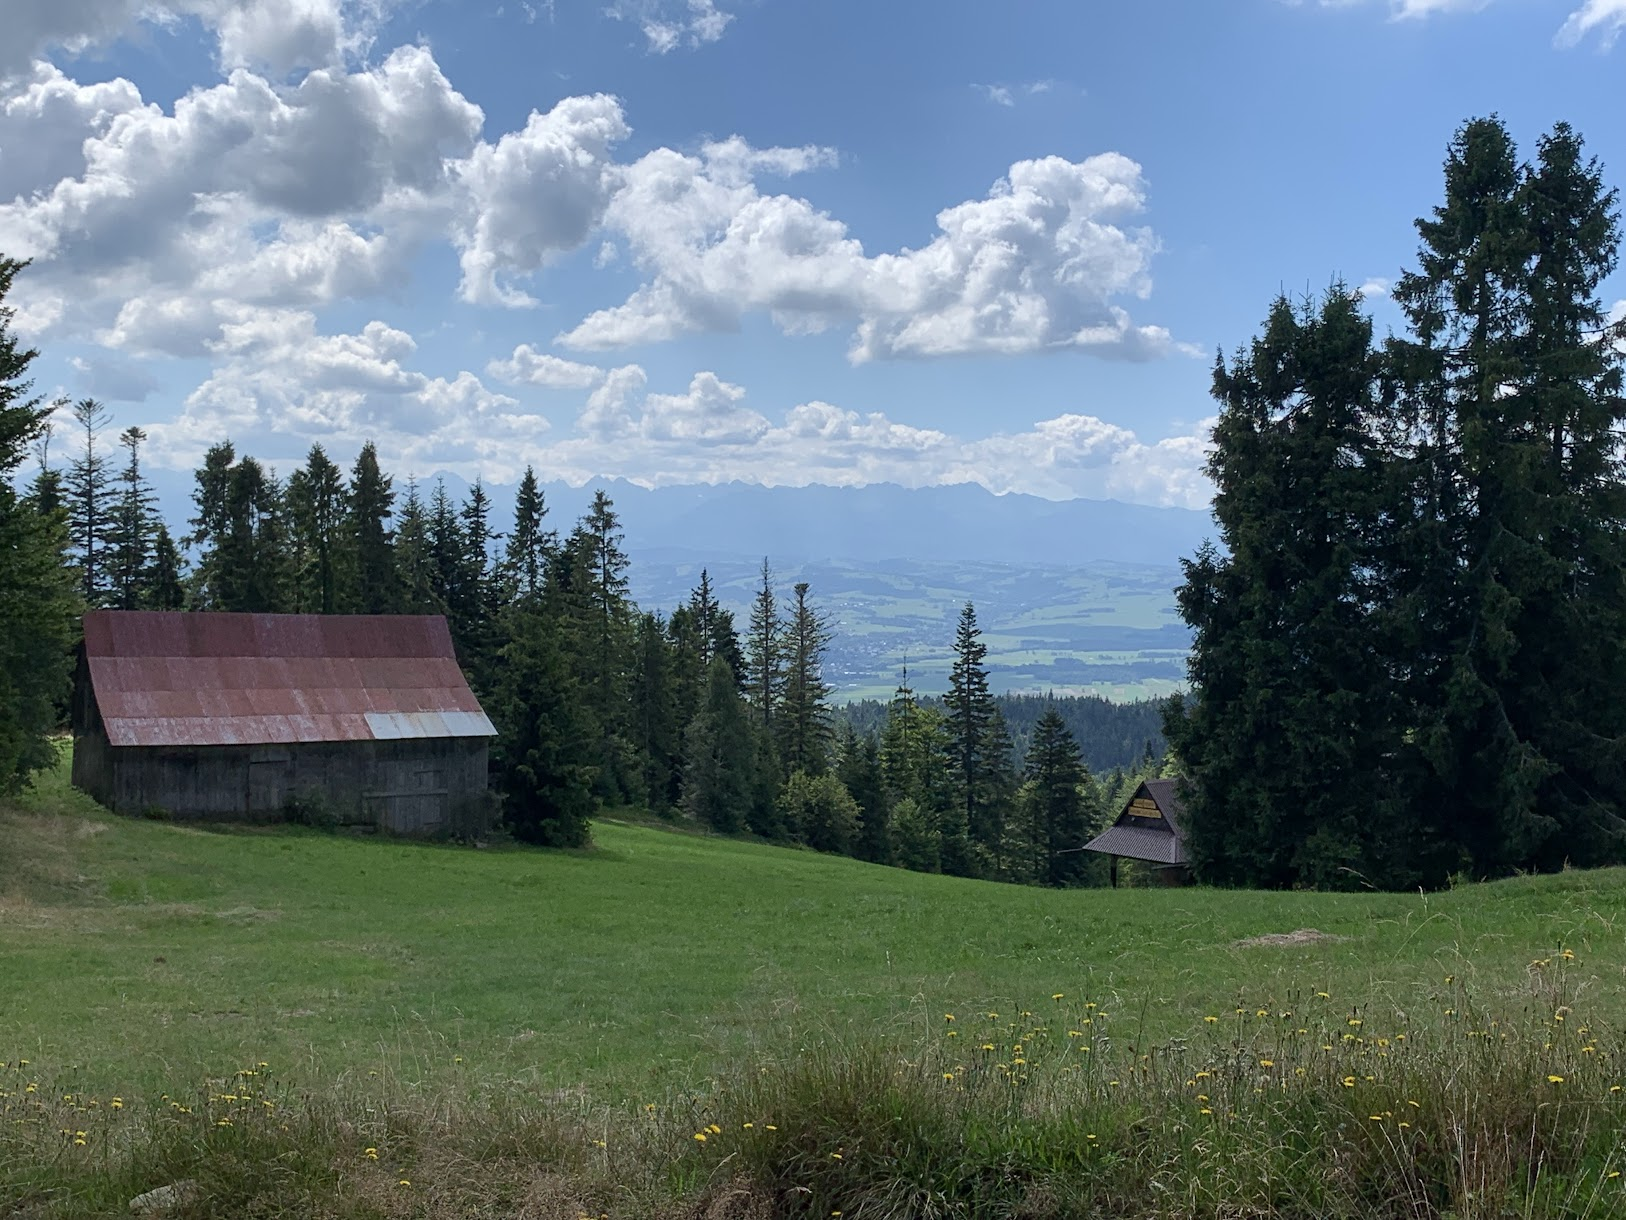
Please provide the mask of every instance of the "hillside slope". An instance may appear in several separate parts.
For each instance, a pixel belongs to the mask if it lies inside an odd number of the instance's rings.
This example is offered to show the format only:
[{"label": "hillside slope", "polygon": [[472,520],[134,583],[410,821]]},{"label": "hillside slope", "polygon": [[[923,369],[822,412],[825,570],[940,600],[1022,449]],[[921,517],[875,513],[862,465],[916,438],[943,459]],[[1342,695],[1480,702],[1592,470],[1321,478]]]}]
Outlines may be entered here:
[{"label": "hillside slope", "polygon": [[[809,853],[606,822],[595,827],[596,849],[573,854],[471,849],[324,836],[299,830],[220,831],[114,818],[87,808],[56,776],[22,806],[0,809],[0,976],[7,981],[0,1056],[71,1066],[86,1088],[161,1088],[248,1060],[337,1072],[392,1067],[416,1079],[448,1073],[633,1092],[660,1089],[810,1024],[835,1030],[887,1021],[933,1025],[947,1012],[1040,1005],[1055,993],[1094,999],[1114,1012],[1119,1033],[1181,1034],[1211,1013],[1278,1004],[1321,990],[1351,1009],[1429,1011],[1448,973],[1483,993],[1521,993],[1531,959],[1572,947],[1599,1003],[1621,1007],[1626,947],[1610,930],[1626,912],[1626,875],[1616,872],[1517,880],[1434,896],[1223,893],[1203,890],[1054,892],[919,875]],[[1340,938],[1290,947],[1237,947],[1239,939],[1309,928]]]}]

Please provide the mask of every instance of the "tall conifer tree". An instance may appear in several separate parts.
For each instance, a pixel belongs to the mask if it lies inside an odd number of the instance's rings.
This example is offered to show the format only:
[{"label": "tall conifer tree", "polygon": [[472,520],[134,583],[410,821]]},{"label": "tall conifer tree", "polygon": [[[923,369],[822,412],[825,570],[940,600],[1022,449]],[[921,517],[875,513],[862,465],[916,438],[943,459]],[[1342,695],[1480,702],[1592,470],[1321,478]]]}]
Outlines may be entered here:
[{"label": "tall conifer tree", "polygon": [[101,440],[112,419],[107,409],[95,399],[85,398],[72,404],[71,409],[82,447],[71,460],[64,486],[71,542],[79,569],[80,595],[89,608],[106,604],[111,596],[112,575],[109,555],[117,510],[117,493],[110,461]]},{"label": "tall conifer tree", "polygon": [[362,446],[351,472],[348,517],[345,529],[351,560],[346,604],[356,613],[383,614],[396,611],[401,599],[390,522],[394,514],[394,495],[392,479],[381,471],[374,442],[368,441]]},{"label": "tall conifer tree", "polygon": [[49,734],[58,724],[58,709],[68,691],[74,618],[78,609],[73,577],[66,565],[67,537],[65,512],[61,508],[20,502],[10,481],[32,442],[43,433],[50,412],[33,393],[29,369],[38,352],[22,346],[11,328],[15,310],[5,302],[16,276],[27,264],[0,256],[0,792],[14,792],[34,773],[55,763],[57,755]]}]

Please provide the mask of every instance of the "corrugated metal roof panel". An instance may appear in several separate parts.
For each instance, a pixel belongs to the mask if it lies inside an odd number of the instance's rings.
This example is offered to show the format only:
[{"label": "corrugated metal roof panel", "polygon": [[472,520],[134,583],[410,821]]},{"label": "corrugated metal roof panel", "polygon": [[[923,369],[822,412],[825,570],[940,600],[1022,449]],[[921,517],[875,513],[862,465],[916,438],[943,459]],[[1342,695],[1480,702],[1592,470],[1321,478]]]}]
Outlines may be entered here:
[{"label": "corrugated metal roof panel", "polygon": [[214,745],[495,735],[458,665],[445,619],[439,616],[327,616],[97,611],[85,616],[86,656],[97,703],[113,745]]},{"label": "corrugated metal roof panel", "polygon": [[1085,849],[1111,855],[1142,860],[1165,865],[1180,865],[1186,862],[1182,844],[1172,832],[1124,826],[1113,826],[1085,845]]}]

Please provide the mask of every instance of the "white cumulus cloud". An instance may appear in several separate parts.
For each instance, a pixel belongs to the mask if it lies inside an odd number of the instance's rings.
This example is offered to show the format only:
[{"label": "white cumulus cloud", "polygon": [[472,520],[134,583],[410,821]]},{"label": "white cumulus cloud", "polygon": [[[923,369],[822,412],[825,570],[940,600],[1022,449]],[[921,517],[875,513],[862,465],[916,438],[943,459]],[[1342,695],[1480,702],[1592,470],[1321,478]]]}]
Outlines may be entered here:
[{"label": "white cumulus cloud", "polygon": [[522,130],[504,135],[494,144],[482,143],[456,168],[463,199],[455,239],[461,253],[462,295],[469,302],[526,306],[535,302],[511,281],[535,272],[556,254],[579,246],[598,228],[616,183],[610,148],[630,133],[619,103],[607,94],[565,99],[545,114],[533,112]]},{"label": "white cumulus cloud", "polygon": [[518,345],[509,358],[490,361],[486,370],[489,375],[508,384],[526,384],[553,389],[586,389],[598,384],[604,377],[604,370],[594,366],[565,360],[550,354],[540,353],[527,344]]},{"label": "white cumulus cloud", "polygon": [[736,139],[689,155],[659,148],[621,171],[621,185],[605,212],[605,224],[623,233],[634,260],[650,277],[624,304],[593,313],[558,339],[568,347],[602,349],[668,339],[691,332],[737,329],[748,312],[768,312],[785,332],[815,332],[846,324],[855,328],[851,354],[855,361],[982,352],[1015,353],[1070,347],[1131,359],[1162,355],[1173,346],[1166,330],[1134,324],[1116,299],[1147,296],[1157,240],[1148,229],[1127,224],[1145,207],[1145,183],[1138,164],[1114,152],[1073,163],[1057,156],[1016,163],[985,197],[940,211],[937,236],[924,247],[869,257],[843,224],[799,197],[763,194],[752,177],[757,171],[797,172],[829,162],[819,149],[750,151]]}]

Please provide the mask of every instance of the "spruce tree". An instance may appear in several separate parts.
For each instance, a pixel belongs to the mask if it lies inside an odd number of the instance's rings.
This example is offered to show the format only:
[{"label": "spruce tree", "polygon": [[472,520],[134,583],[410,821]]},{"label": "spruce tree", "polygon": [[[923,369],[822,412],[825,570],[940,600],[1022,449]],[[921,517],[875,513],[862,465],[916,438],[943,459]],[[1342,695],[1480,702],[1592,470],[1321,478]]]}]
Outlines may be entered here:
[{"label": "spruce tree", "polygon": [[1336,284],[1317,307],[1276,300],[1260,338],[1214,371],[1214,390],[1220,409],[1208,471],[1216,486],[1215,511],[1226,553],[1207,546],[1187,564],[1177,601],[1195,636],[1189,663],[1192,695],[1170,703],[1165,733],[1187,768],[1187,847],[1200,876],[1214,883],[1265,886],[1409,883],[1425,832],[1404,814],[1404,790],[1394,765],[1405,721],[1388,665],[1394,647],[1379,609],[1386,595],[1380,576],[1392,490],[1387,457],[1374,428],[1380,367],[1358,296]]},{"label": "spruce tree", "polygon": [[793,602],[785,637],[785,675],[778,719],[781,762],[789,772],[803,771],[811,775],[821,775],[827,767],[832,729],[827,701],[830,689],[823,676],[823,658],[832,632],[828,621],[809,600],[809,582],[799,582],[793,586]]},{"label": "spruce tree", "polygon": [[353,556],[348,541],[349,498],[341,470],[333,463],[319,443],[310,449],[304,466],[289,477],[286,492],[290,562],[293,575],[290,605],[299,612],[326,614],[339,613],[350,578]]},{"label": "spruce tree", "polygon": [[547,511],[544,496],[532,467],[528,465],[516,494],[515,523],[507,538],[502,567],[509,596],[517,600],[536,601],[542,593],[549,554],[557,539],[543,527]]},{"label": "spruce tree", "polygon": [[638,617],[633,650],[633,671],[631,675],[631,718],[628,735],[640,770],[637,795],[656,813],[671,811],[680,796],[678,780],[681,766],[681,736],[674,694],[672,656],[664,625],[654,613],[644,613]]},{"label": "spruce tree", "polygon": [[941,869],[941,836],[930,813],[912,798],[906,797],[897,802],[892,810],[891,833],[895,863],[901,867],[920,872],[935,873]]},{"label": "spruce tree", "polygon": [[1446,197],[1430,218],[1419,220],[1419,270],[1403,275],[1393,294],[1410,322],[1411,336],[1392,345],[1401,402],[1417,432],[1406,471],[1411,498],[1420,505],[1397,532],[1395,584],[1402,597],[1396,613],[1413,660],[1401,670],[1416,725],[1404,752],[1427,823],[1443,847],[1432,871],[1483,874],[1506,870],[1551,831],[1534,798],[1549,769],[1509,715],[1504,677],[1518,648],[1516,563],[1535,557],[1525,545],[1520,466],[1541,443],[1519,417],[1528,405],[1509,390],[1520,382],[1525,280],[1533,243],[1518,201],[1520,173],[1513,140],[1499,119],[1466,123],[1452,142],[1445,167]]},{"label": "spruce tree", "polygon": [[191,532],[182,539],[182,546],[198,555],[190,573],[191,603],[200,610],[221,609],[217,555],[228,528],[227,491],[236,457],[232,443],[227,440],[212,445],[206,452],[203,465],[194,472],[193,502],[195,515],[188,522]]},{"label": "spruce tree", "polygon": [[399,609],[401,597],[390,522],[394,513],[393,480],[380,469],[375,445],[369,440],[362,447],[351,472],[348,517],[345,527],[346,542],[350,557],[346,604],[353,612],[367,614],[388,614]]},{"label": "spruce tree", "polygon": [[1546,869],[1617,862],[1626,856],[1626,774],[1626,566],[1626,479],[1619,442],[1626,416],[1621,380],[1626,351],[1619,327],[1612,332],[1599,288],[1617,268],[1620,239],[1618,192],[1604,188],[1601,170],[1569,125],[1560,124],[1539,142],[1536,160],[1523,171],[1518,200],[1533,255],[1527,267],[1527,313],[1522,355],[1526,368],[1519,396],[1529,403],[1518,414],[1536,436],[1516,471],[1529,481],[1519,504],[1525,523],[1523,553],[1510,558],[1518,578],[1520,646],[1506,703],[1550,773],[1536,792],[1536,806],[1554,825],[1518,864]]},{"label": "spruce tree", "polygon": [[1052,707],[1038,723],[1026,760],[1027,794],[1033,811],[1037,842],[1042,846],[1042,866],[1036,879],[1050,886],[1068,886],[1083,883],[1089,862],[1081,849],[1092,831],[1084,790],[1088,778],[1076,742],[1058,713]]},{"label": "spruce tree", "polygon": [[126,451],[126,461],[118,476],[106,557],[110,582],[109,598],[111,606],[128,611],[150,605],[151,570],[156,532],[156,497],[141,470],[140,447],[146,439],[146,432],[132,425],[119,435],[119,443]]},{"label": "spruce tree", "polygon": [[500,734],[493,748],[492,766],[497,788],[502,795],[505,821],[517,839],[549,847],[581,847],[589,840],[589,818],[595,809],[590,728],[582,716],[582,696],[557,634],[539,610],[523,606],[510,611],[508,637],[502,653],[492,711]]},{"label": "spruce tree", "polygon": [[1505,126],[1495,118],[1470,121],[1457,133],[1446,162],[1446,201],[1419,224],[1419,265],[1395,289],[1412,334],[1392,345],[1400,402],[1420,439],[1404,451],[1409,499],[1421,506],[1395,535],[1396,622],[1405,627],[1403,678],[1414,716],[1403,757],[1411,769],[1418,807],[1443,846],[1432,866],[1434,880],[1459,869],[1481,877],[1523,868],[1619,860],[1626,845],[1616,747],[1626,729],[1623,645],[1622,481],[1616,437],[1622,416],[1619,349],[1611,342],[1598,289],[1617,264],[1619,228],[1614,198],[1573,132],[1562,125],[1541,142],[1535,164],[1521,165]]},{"label": "spruce tree", "polygon": [[784,660],[783,651],[785,626],[778,611],[771,567],[765,556],[762,561],[760,586],[753,602],[746,647],[745,668],[749,700],[763,729],[772,734],[774,727],[774,712],[780,701],[784,679]]},{"label": "spruce tree", "polygon": [[430,585],[434,602],[441,607],[461,656],[466,652],[468,628],[473,611],[473,579],[469,562],[469,549],[458,510],[446,489],[443,479],[438,479],[425,513],[425,547]]},{"label": "spruce tree", "polygon": [[721,610],[712,589],[708,570],[702,567],[699,583],[691,593],[688,608],[694,623],[694,641],[699,650],[697,660],[702,673],[708,672],[715,647],[717,618]]},{"label": "spruce tree", "polygon": [[496,617],[502,601],[501,584],[493,570],[492,548],[500,536],[490,525],[491,504],[481,479],[477,476],[460,511],[460,531],[465,552],[462,578],[466,585],[463,600],[464,608],[460,653],[477,691],[492,689],[500,641]]},{"label": "spruce tree", "polygon": [[750,719],[738,691],[734,674],[722,659],[714,657],[707,671],[705,691],[699,710],[685,730],[683,810],[692,818],[722,833],[737,833],[745,827],[745,815],[751,801],[750,779],[752,755]]},{"label": "spruce tree", "polygon": [[165,523],[159,520],[154,537],[152,558],[146,583],[149,608],[157,610],[181,610],[185,603],[185,588],[182,559]]},{"label": "spruce tree", "polygon": [[80,595],[88,607],[102,606],[110,600],[112,581],[109,558],[117,508],[117,492],[109,459],[100,442],[112,418],[101,402],[88,398],[72,403],[71,412],[81,438],[82,449],[71,459],[64,488],[68,509],[68,524],[73,552],[79,568]]},{"label": "spruce tree", "polygon": [[435,560],[431,550],[429,517],[418,491],[416,481],[409,479],[393,547],[395,573],[392,582],[399,600],[392,609],[408,614],[424,614],[445,613],[446,607],[437,594],[437,576]]},{"label": "spruce tree", "polygon": [[10,327],[16,311],[5,303],[16,275],[26,264],[0,256],[0,792],[15,793],[32,773],[54,765],[58,756],[48,734],[58,726],[58,710],[67,696],[77,603],[74,578],[67,566],[67,524],[64,510],[40,503],[21,504],[12,485],[12,476],[26,456],[30,443],[43,434],[49,411],[33,394],[28,371],[38,352],[22,346]]},{"label": "spruce tree", "polygon": [[251,457],[243,457],[232,466],[226,482],[224,528],[210,556],[217,603],[213,608],[228,611],[267,613],[287,613],[292,603],[292,574],[280,485],[273,474]]},{"label": "spruce tree", "polygon": [[878,741],[874,734],[857,735],[849,726],[841,736],[837,756],[836,775],[856,803],[859,820],[851,851],[858,858],[877,864],[891,864],[892,854],[889,801]]},{"label": "spruce tree", "polygon": [[585,516],[579,521],[567,547],[575,563],[581,674],[602,747],[600,795],[613,802],[625,799],[637,765],[630,755],[628,735],[629,708],[626,675],[632,636],[632,607],[627,591],[626,571],[629,561],[622,547],[623,531],[610,499],[600,488]]},{"label": "spruce tree", "polygon": [[989,858],[997,854],[1003,835],[1001,821],[1006,783],[1009,772],[1009,742],[990,691],[985,664],[987,649],[981,638],[973,604],[965,603],[956,628],[949,692],[946,699],[958,808],[954,821]]}]

